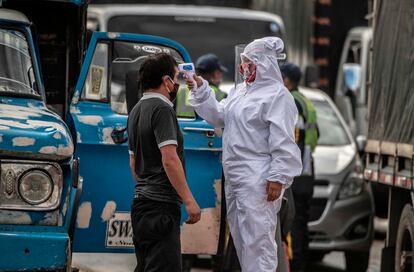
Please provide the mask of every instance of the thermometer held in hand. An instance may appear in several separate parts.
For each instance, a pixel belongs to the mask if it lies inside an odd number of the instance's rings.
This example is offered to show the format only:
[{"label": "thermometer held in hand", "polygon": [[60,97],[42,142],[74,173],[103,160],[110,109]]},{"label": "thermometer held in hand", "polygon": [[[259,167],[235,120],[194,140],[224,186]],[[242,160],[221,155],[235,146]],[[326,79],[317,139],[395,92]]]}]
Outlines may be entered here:
[{"label": "thermometer held in hand", "polygon": [[178,69],[179,67],[179,72],[183,73],[187,79],[188,79],[192,80],[195,73],[194,64],[192,63],[181,63],[183,64],[179,64]]}]

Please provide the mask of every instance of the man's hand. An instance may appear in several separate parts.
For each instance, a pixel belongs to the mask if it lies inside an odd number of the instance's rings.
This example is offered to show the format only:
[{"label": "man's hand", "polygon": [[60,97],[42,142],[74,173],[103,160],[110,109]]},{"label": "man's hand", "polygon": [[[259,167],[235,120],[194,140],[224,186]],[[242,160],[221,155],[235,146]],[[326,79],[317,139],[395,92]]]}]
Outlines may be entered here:
[{"label": "man's hand", "polygon": [[280,196],[282,191],[283,186],[284,185],[276,181],[269,181],[268,180],[266,189],[267,195],[267,201],[273,201],[277,200]]},{"label": "man's hand", "polygon": [[194,224],[198,222],[201,218],[201,211],[196,201],[194,200],[189,201],[191,202],[185,203],[185,208],[187,212],[188,216],[188,218],[186,221],[187,224]]},{"label": "man's hand", "polygon": [[203,83],[202,78],[198,76],[195,73],[193,76],[193,79],[187,78],[185,78],[187,85],[189,89],[193,89],[195,87],[195,83],[197,84],[197,88],[199,88]]}]

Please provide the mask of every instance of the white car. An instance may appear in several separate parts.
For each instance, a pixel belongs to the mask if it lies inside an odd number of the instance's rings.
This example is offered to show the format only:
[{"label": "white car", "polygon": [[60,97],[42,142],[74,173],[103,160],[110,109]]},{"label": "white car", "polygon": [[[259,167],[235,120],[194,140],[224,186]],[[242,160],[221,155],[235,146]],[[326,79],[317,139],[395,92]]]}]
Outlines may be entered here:
[{"label": "white car", "polygon": [[349,129],[339,111],[329,96],[321,91],[305,88],[300,88],[301,92],[314,103],[317,113],[317,120],[320,136],[314,155],[315,165],[315,174],[314,195],[311,203],[309,228],[310,234],[310,249],[312,253],[312,260],[321,260],[325,254],[331,251],[341,251],[345,252],[347,271],[366,271],[369,263],[369,253],[373,237],[374,203],[370,185],[363,180],[361,163],[358,153],[356,144]]}]

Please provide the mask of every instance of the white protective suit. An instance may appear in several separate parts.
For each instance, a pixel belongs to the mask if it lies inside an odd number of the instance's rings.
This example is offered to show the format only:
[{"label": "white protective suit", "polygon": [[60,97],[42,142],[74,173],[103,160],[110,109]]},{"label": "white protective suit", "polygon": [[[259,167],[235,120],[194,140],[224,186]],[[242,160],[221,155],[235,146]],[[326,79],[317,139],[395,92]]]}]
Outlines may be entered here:
[{"label": "white protective suit", "polygon": [[277,246],[275,240],[275,234],[277,222],[277,214],[280,208],[282,196],[274,202],[267,202],[266,185],[268,181],[277,181],[287,186],[291,185],[294,176],[300,175],[301,167],[300,151],[295,142],[294,131],[298,113],[292,96],[284,86],[275,55],[283,50],[283,43],[280,38],[271,37],[255,40],[246,47],[243,54],[255,63],[257,67],[255,81],[249,85],[243,83],[231,90],[227,99],[217,103],[214,92],[208,87],[206,80],[199,88],[195,87],[190,92],[189,102],[195,109],[198,114],[215,127],[224,128],[223,137],[223,167],[225,178],[225,188],[227,207],[227,218],[238,256],[243,272],[275,272],[277,265]]}]

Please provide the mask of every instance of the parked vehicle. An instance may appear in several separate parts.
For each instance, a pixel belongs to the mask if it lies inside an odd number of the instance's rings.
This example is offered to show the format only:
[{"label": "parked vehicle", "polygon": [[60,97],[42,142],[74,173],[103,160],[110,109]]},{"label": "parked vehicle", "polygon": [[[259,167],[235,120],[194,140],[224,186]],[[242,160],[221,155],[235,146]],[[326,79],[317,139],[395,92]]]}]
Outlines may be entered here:
[{"label": "parked vehicle", "polygon": [[[0,271],[39,271],[71,271],[71,250],[73,239],[73,228],[82,185],[79,179],[78,159],[74,155],[74,145],[70,130],[59,115],[47,108],[46,97],[52,92],[59,93],[68,91],[74,81],[68,78],[76,74],[76,68],[70,61],[78,61],[81,56],[82,39],[76,49],[52,43],[62,38],[53,35],[63,35],[63,39],[73,38],[79,34],[76,21],[69,19],[64,22],[57,23],[50,27],[49,23],[53,22],[57,14],[71,16],[75,16],[85,10],[85,3],[81,1],[63,1],[59,3],[51,1],[8,1],[0,10],[0,171],[1,175],[0,186]],[[40,57],[38,43],[45,40],[39,39],[32,23],[26,15],[38,22],[37,26],[40,33],[48,33],[49,44],[42,44],[41,49],[48,46],[51,67]],[[61,52],[71,54],[77,50],[77,54],[72,56],[68,55],[59,60],[53,59],[51,55]],[[50,16],[47,26],[37,19],[49,11],[54,15]],[[50,73],[56,66],[64,70],[53,70],[53,77],[67,79],[62,82],[52,82]],[[63,95],[63,103],[59,105],[64,108],[65,100]],[[37,13],[30,12],[35,7]],[[45,73],[41,73],[41,63]]]},{"label": "parked vehicle", "polygon": [[340,62],[336,84],[335,97],[335,101],[350,128],[354,136],[364,136],[366,140],[368,129],[368,95],[369,79],[368,77],[371,64],[370,56],[373,36],[371,27],[357,27],[350,30],[345,41]]},{"label": "parked vehicle", "polygon": [[413,89],[414,81],[413,47],[411,42],[414,36],[414,22],[412,18],[412,11],[414,7],[414,2],[401,0],[378,0],[374,9],[374,15],[372,68],[370,72],[372,83],[370,87],[368,141],[365,149],[366,153],[366,164],[363,177],[374,184],[382,184],[388,187],[388,217],[389,221],[385,243],[381,257],[381,271],[413,271],[414,223],[413,195],[414,161],[414,129],[413,125],[414,113],[413,109],[414,97]]},{"label": "parked vehicle", "polygon": [[234,8],[178,5],[142,5],[122,4],[114,5],[91,5],[88,11],[88,29],[95,31],[123,32],[156,35],[172,39],[182,44],[188,51],[194,61],[203,54],[210,53],[216,54],[228,71],[224,76],[221,88],[228,92],[233,85],[235,73],[234,64],[235,57],[234,52],[234,46],[238,44],[245,44],[250,42],[254,39],[266,36],[277,36],[285,40],[284,26],[280,17],[274,14],[264,12]]},{"label": "parked vehicle", "polygon": [[[81,197],[75,233],[74,251],[88,253],[91,260],[95,257],[100,258],[98,253],[133,253],[132,234],[129,211],[133,195],[134,182],[129,169],[126,130],[127,114],[126,99],[118,100],[118,96],[112,95],[122,89],[127,94],[133,92],[136,97],[139,66],[146,57],[157,52],[166,52],[175,57],[179,63],[191,61],[187,52],[181,45],[168,39],[152,36],[114,33],[94,33],[92,37],[70,109],[71,123],[77,134],[77,153],[81,160],[80,174],[84,180],[83,193]],[[202,220],[194,226],[182,224],[182,252],[194,254],[213,254],[217,252],[220,234],[221,170],[221,140],[210,126],[202,119],[179,120],[185,140],[186,169],[189,185],[202,211]],[[105,257],[104,261],[111,265],[111,258],[117,258],[117,254]],[[182,220],[186,220],[186,214],[183,208]]]},{"label": "parked vehicle", "polygon": [[[191,62],[188,52],[178,43],[160,37],[117,33],[93,33],[81,70],[86,36],[86,4],[81,1],[17,1],[7,1],[6,6],[15,10],[0,9],[0,50],[1,58],[0,85],[1,179],[0,188],[4,193],[0,194],[0,271],[32,270],[59,270],[70,271],[71,250],[100,253],[109,252],[133,252],[129,214],[134,185],[129,168],[125,129],[127,117],[125,100],[113,95],[121,89],[136,91],[137,70],[146,56],[159,52],[169,53],[180,62]],[[220,229],[221,176],[221,140],[210,126],[200,119],[180,121],[186,142],[187,173],[190,186],[203,212],[202,221],[195,227],[183,224],[182,230],[183,250],[188,253],[207,254],[217,251],[220,234]],[[83,162],[78,170],[77,156]],[[83,190],[79,199],[80,183]],[[23,12],[32,19],[32,24],[26,17]],[[54,258],[49,257],[52,249]],[[63,12],[67,17],[62,20]],[[183,211],[183,220],[187,217]]]},{"label": "parked vehicle", "polygon": [[374,206],[372,193],[369,185],[363,181],[361,160],[358,153],[357,146],[347,125],[333,102],[325,93],[305,88],[300,88],[301,92],[312,101],[316,109],[318,118],[317,120],[320,136],[314,155],[315,173],[314,194],[311,202],[309,227],[310,237],[310,248],[313,261],[322,260],[324,255],[331,251],[343,251],[345,255],[347,271],[364,271],[368,268],[370,247],[373,239],[373,228]]}]

